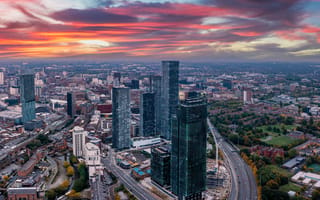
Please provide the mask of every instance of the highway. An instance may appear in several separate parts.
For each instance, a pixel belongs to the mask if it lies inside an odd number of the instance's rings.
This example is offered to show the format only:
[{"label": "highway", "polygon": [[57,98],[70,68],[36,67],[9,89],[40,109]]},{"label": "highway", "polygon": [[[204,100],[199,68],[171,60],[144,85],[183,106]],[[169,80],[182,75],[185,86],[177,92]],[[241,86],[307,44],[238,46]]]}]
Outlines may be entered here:
[{"label": "highway", "polygon": [[131,177],[129,173],[117,166],[116,163],[113,151],[112,149],[109,149],[107,158],[102,158],[102,161],[105,167],[111,171],[130,192],[140,200],[158,200],[159,198],[146,189],[139,183]]},{"label": "highway", "polygon": [[208,117],[207,121],[210,131],[216,138],[220,149],[224,153],[225,161],[230,168],[231,175],[232,179],[230,195],[229,196],[229,200],[254,200],[258,199],[257,196],[257,187],[255,179],[253,173],[249,167],[240,156],[235,148],[227,142],[224,139],[214,126],[213,126]]}]

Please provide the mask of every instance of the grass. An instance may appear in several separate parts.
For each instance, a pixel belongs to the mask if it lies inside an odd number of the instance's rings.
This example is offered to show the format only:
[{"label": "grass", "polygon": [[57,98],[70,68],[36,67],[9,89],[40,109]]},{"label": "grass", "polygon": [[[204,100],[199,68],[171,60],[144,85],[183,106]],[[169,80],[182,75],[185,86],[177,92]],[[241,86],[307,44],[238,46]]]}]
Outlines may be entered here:
[{"label": "grass", "polygon": [[277,132],[267,130],[268,127],[275,128],[273,127],[280,129],[280,131],[283,127],[284,128],[288,130],[293,130],[297,128],[299,126],[297,125],[288,125],[282,124],[279,124],[275,125],[268,125],[257,127],[256,128],[258,129],[262,129],[264,133],[267,133],[271,135],[271,136],[275,136],[279,135],[279,133],[275,133]]},{"label": "grass", "polygon": [[273,171],[279,172],[281,174],[288,177],[291,177],[293,174],[287,170],[277,166],[278,165],[267,165],[267,167],[271,169]]},{"label": "grass", "polygon": [[318,172],[319,174],[320,170],[320,165],[315,163],[310,165],[307,167],[313,169],[314,172]]},{"label": "grass", "polygon": [[288,183],[288,184],[280,186],[279,190],[285,192],[294,191],[296,192],[300,192],[301,190],[301,186],[299,186],[291,182]]},{"label": "grass", "polygon": [[287,146],[295,142],[297,140],[295,139],[285,135],[281,135],[283,136],[277,136],[272,138],[271,140],[265,142],[270,145],[282,147],[283,146]]}]

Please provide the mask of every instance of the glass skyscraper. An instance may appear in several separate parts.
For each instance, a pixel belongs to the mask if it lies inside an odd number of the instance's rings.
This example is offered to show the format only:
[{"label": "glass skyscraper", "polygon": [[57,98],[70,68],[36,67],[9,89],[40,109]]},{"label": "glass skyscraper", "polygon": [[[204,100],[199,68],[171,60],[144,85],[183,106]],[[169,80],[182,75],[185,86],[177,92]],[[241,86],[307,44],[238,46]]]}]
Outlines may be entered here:
[{"label": "glass skyscraper", "polygon": [[72,118],[74,118],[75,114],[75,100],[74,93],[72,92],[68,92],[67,95],[67,114]]},{"label": "glass skyscraper", "polygon": [[177,111],[177,115],[173,117],[172,126],[172,142],[171,165],[171,188],[173,193],[178,196],[179,199],[187,199],[200,200],[202,196],[202,192],[206,189],[206,146],[207,124],[206,120],[207,116],[207,105],[206,98],[198,95],[198,96],[189,98],[181,102]]},{"label": "glass skyscraper", "polygon": [[171,126],[172,116],[176,114],[177,107],[179,99],[179,61],[162,61],[162,78],[161,107],[162,112],[161,119],[161,136],[166,139],[171,140]]},{"label": "glass skyscraper", "polygon": [[140,136],[148,137],[149,136],[154,136],[155,134],[155,94],[150,92],[146,92],[148,93],[142,93],[140,97]]},{"label": "glass skyscraper", "polygon": [[131,143],[130,138],[130,93],[130,89],[126,87],[113,87],[112,92],[112,141],[113,147],[119,150],[129,148]]},{"label": "glass skyscraper", "polygon": [[165,146],[156,147],[152,147],[151,150],[151,179],[158,184],[164,187],[166,187],[170,185],[170,158],[171,150],[170,145],[163,145]]},{"label": "glass skyscraper", "polygon": [[36,115],[35,114],[35,92],[34,75],[32,74],[24,74],[20,76],[20,99],[22,106],[22,122],[25,123],[34,119],[35,119]]},{"label": "glass skyscraper", "polygon": [[151,76],[150,78],[151,84],[150,82],[151,87],[151,91],[155,94],[155,100],[154,104],[155,110],[155,131],[157,135],[159,135],[161,131],[161,76]]}]

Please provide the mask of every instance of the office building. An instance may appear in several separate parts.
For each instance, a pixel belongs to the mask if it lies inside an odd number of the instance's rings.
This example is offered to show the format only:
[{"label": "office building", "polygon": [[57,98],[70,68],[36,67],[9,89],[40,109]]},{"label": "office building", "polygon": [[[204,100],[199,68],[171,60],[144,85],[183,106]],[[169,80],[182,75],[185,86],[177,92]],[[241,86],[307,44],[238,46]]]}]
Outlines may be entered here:
[{"label": "office building", "polygon": [[75,94],[72,92],[68,92],[67,95],[67,112],[68,116],[71,116],[69,117],[74,118],[75,114]]},{"label": "office building", "polygon": [[147,137],[156,135],[155,134],[155,94],[153,93],[148,92],[146,93],[142,93],[140,99],[140,134],[138,135],[142,136]]},{"label": "office building", "polygon": [[85,156],[85,150],[86,138],[88,133],[82,127],[76,126],[73,130],[73,153],[76,157],[80,157],[84,158]]},{"label": "office building", "polygon": [[207,117],[207,107],[206,98],[201,96],[185,99],[180,104],[176,116],[173,117],[172,132],[172,141],[171,164],[171,188],[173,193],[178,196],[179,199],[188,199],[198,200],[202,199],[202,193],[206,188],[206,147],[207,125],[206,119]]},{"label": "office building", "polygon": [[163,187],[166,187],[170,185],[170,158],[171,158],[170,154],[170,150],[171,150],[169,145],[165,145],[163,146],[157,147],[153,147],[151,150],[151,179],[158,184]]},{"label": "office building", "polygon": [[222,82],[223,87],[224,87],[231,90],[233,88],[233,84],[232,80],[228,79],[224,79]]},{"label": "office building", "polygon": [[157,135],[160,135],[161,129],[161,76],[151,76],[150,78],[151,84],[150,82],[151,88],[151,92],[153,92],[155,96],[154,106],[155,112],[155,131]]},{"label": "office building", "polygon": [[101,164],[101,154],[99,146],[96,145],[90,142],[89,142],[85,144],[85,162],[89,169],[89,175],[90,177],[95,176],[102,167]]},{"label": "office building", "polygon": [[121,73],[117,72],[116,71],[113,75],[113,86],[115,87],[119,87],[121,82]]},{"label": "office building", "polygon": [[3,85],[4,83],[4,72],[2,71],[0,71],[0,85]]},{"label": "office building", "polygon": [[32,74],[25,74],[20,76],[20,99],[22,106],[22,122],[24,123],[32,120],[35,119],[36,115],[35,114],[35,92],[34,75]]},{"label": "office building", "polygon": [[172,116],[176,114],[177,107],[179,99],[179,62],[177,61],[162,61],[162,85],[161,90],[162,88],[161,97],[161,108],[162,112],[161,119],[161,136],[166,139],[170,140],[171,138],[171,126]]},{"label": "office building", "polygon": [[244,88],[243,91],[242,98],[243,96],[243,103],[246,104],[252,104],[253,102],[253,98],[252,89],[248,88]]},{"label": "office building", "polygon": [[139,89],[139,80],[131,80],[131,89]]},{"label": "office building", "polygon": [[130,92],[129,88],[125,87],[113,87],[112,92],[112,139],[113,147],[119,150],[127,148],[131,147],[130,146],[130,101],[129,92]]}]

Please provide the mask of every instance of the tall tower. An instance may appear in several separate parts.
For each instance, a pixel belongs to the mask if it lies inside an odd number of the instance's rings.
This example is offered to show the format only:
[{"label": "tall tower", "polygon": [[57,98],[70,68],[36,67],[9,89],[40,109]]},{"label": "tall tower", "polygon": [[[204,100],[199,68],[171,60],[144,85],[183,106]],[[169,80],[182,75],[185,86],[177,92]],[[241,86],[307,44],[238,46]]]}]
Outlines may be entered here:
[{"label": "tall tower", "polygon": [[24,123],[32,120],[35,119],[35,92],[34,75],[32,74],[24,74],[20,76],[20,100],[22,104],[22,122]]},{"label": "tall tower", "polygon": [[153,92],[155,96],[154,106],[155,110],[155,131],[157,135],[160,134],[161,130],[161,76],[151,76],[150,81],[151,79],[151,92]]},{"label": "tall tower", "polygon": [[4,83],[4,72],[2,71],[0,71],[0,85],[3,85]]},{"label": "tall tower", "polygon": [[73,130],[73,154],[77,157],[85,157],[85,142],[87,134],[87,130],[86,132],[82,127],[76,126]]},{"label": "tall tower", "polygon": [[166,139],[171,140],[171,124],[172,116],[176,114],[179,98],[179,61],[162,61],[162,85],[161,90],[162,88],[161,97],[162,95],[161,102],[161,107],[162,111],[161,120],[161,136]]},{"label": "tall tower", "polygon": [[180,103],[176,116],[173,117],[172,132],[172,142],[171,165],[171,184],[172,192],[177,195],[179,199],[184,199],[201,200],[202,193],[206,188],[206,145],[207,125],[206,121],[207,115],[207,106],[206,97],[198,96],[187,99]]},{"label": "tall tower", "polygon": [[142,93],[140,99],[140,133],[139,135],[144,137],[153,136],[155,135],[155,94],[153,93],[148,92],[146,93]]},{"label": "tall tower", "polygon": [[67,95],[67,114],[72,118],[74,118],[75,114],[75,94],[72,92],[68,92]]},{"label": "tall tower", "polygon": [[130,101],[129,88],[125,87],[113,87],[112,92],[112,139],[113,147],[119,150],[123,149],[131,147],[130,146]]}]

